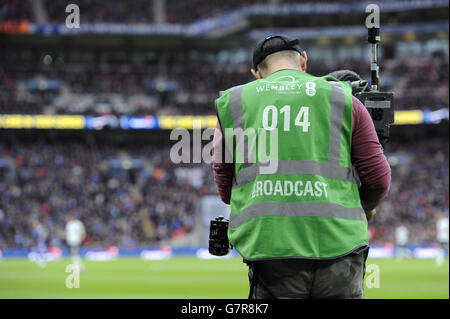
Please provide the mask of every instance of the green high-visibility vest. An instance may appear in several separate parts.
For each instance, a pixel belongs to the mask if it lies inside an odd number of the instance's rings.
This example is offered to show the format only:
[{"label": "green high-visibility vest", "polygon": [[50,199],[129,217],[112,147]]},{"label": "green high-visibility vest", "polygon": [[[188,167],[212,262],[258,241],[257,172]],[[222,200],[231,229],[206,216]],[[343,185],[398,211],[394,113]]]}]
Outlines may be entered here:
[{"label": "green high-visibility vest", "polygon": [[[345,255],[368,244],[367,220],[361,205],[357,181],[353,173],[351,161],[352,114],[352,99],[351,88],[347,82],[328,81],[323,77],[316,77],[300,71],[286,69],[275,72],[267,77],[223,91],[216,101],[217,114],[226,142],[225,151],[231,156],[235,164],[228,235],[230,242],[244,259],[251,260],[282,258],[332,258]],[[278,132],[277,170],[268,174],[261,170],[264,165],[264,154],[269,154],[270,146],[277,144],[269,138],[271,132]],[[266,152],[262,152],[261,140],[266,142]],[[242,139],[235,133],[240,131],[245,133]]]}]

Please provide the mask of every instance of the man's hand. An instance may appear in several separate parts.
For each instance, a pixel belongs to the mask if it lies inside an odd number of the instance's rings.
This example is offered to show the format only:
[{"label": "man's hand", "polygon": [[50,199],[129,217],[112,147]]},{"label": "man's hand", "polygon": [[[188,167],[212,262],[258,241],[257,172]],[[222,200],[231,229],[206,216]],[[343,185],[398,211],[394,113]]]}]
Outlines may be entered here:
[{"label": "man's hand", "polygon": [[365,211],[366,216],[367,220],[368,221],[372,220],[372,219],[376,213],[376,209],[373,209],[369,211]]},{"label": "man's hand", "polygon": [[379,203],[372,203],[374,202],[369,203],[362,200],[361,199],[361,204],[363,209],[365,212],[367,220],[368,221],[372,220],[372,219],[376,213],[376,208],[378,204]]}]

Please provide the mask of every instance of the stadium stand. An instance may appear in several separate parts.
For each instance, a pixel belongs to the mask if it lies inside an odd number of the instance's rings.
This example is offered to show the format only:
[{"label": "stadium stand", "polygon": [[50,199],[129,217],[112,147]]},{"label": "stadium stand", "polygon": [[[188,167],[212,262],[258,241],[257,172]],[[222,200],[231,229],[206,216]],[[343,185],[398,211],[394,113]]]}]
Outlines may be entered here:
[{"label": "stadium stand", "polygon": [[[50,231],[49,243],[54,246],[64,246],[64,234],[65,216],[71,212],[86,224],[89,237],[86,244],[93,246],[150,246],[160,241],[190,233],[196,221],[197,204],[201,195],[216,193],[210,167],[206,164],[185,166],[186,171],[196,170],[201,172],[196,179],[185,179],[178,169],[184,168],[171,162],[169,156],[170,147],[162,145],[137,145],[130,142],[127,147],[93,142],[92,145],[60,139],[55,141],[41,139],[37,141],[16,140],[0,143],[0,248],[29,248],[33,246],[32,236],[32,220],[39,219]],[[389,197],[378,210],[377,218],[371,223],[372,243],[377,244],[394,241],[395,227],[402,223],[410,229],[410,242],[418,244],[435,242],[435,221],[439,214],[449,211],[449,183],[448,179],[449,149],[448,139],[425,136],[418,140],[412,140],[406,143],[394,142],[389,143],[386,153],[392,168],[392,182]]]},{"label": "stadium stand", "polygon": [[[140,23],[145,22],[150,24],[153,20],[152,2],[144,0],[122,1],[118,1],[118,0],[105,2],[100,0],[82,0],[76,2],[83,14],[83,20],[89,22],[94,22],[103,23],[107,22]],[[72,2],[45,0],[45,10],[47,11],[49,22],[56,22],[65,20],[66,15],[65,11],[66,5]]]},{"label": "stadium stand", "polygon": [[406,144],[395,142],[389,143],[386,151],[392,170],[392,177],[391,188],[387,200],[382,203],[371,227],[373,232],[372,243],[395,242],[394,228],[403,223],[410,231],[410,244],[434,243],[436,236],[434,225],[439,214],[445,214],[449,209],[449,182],[448,178],[449,172],[448,168],[449,162],[449,143],[448,139],[428,137],[423,137],[416,141],[410,141]]},{"label": "stadium stand", "polygon": [[27,2],[22,0],[2,0],[0,3],[0,21],[14,21],[29,20],[27,21],[33,20],[33,15]]},{"label": "stadium stand", "polygon": [[192,229],[195,221],[196,206],[200,193],[200,189],[179,177],[168,155],[169,147],[150,146],[143,148],[137,145],[132,145],[125,148],[111,145],[95,145],[89,146],[76,142],[63,141],[53,142],[14,142],[9,145],[2,144],[0,156],[0,187],[2,195],[0,201],[0,247],[30,248],[33,244],[31,224],[33,220],[40,220],[50,232],[49,244],[58,247],[64,246],[64,228],[67,214],[72,214],[82,220],[87,227],[88,238],[86,244],[93,246],[119,245],[123,247],[130,246],[149,246],[159,241],[184,235]]},{"label": "stadium stand", "polygon": [[[220,64],[208,62],[204,54],[201,60],[191,60],[185,56],[174,56],[163,69],[157,59],[143,66],[124,62],[108,62],[98,65],[94,63],[69,62],[61,63],[66,58],[62,56],[50,57],[46,54],[42,59],[31,67],[18,63],[6,64],[0,67],[0,114],[67,114],[102,115],[106,114],[123,115],[214,115],[213,101],[221,90],[252,80],[249,70],[249,62],[234,63],[228,62]],[[424,108],[434,110],[449,107],[448,92],[448,59],[442,52],[438,51],[426,56],[404,57],[384,60],[381,75],[383,82],[382,89],[396,92],[396,110]],[[321,76],[332,70],[352,68],[366,79],[370,76],[367,61],[354,59],[332,62],[312,57],[308,66],[308,73]],[[215,60],[219,60],[221,52],[215,54]],[[45,64],[46,59],[52,59],[51,64]]]}]

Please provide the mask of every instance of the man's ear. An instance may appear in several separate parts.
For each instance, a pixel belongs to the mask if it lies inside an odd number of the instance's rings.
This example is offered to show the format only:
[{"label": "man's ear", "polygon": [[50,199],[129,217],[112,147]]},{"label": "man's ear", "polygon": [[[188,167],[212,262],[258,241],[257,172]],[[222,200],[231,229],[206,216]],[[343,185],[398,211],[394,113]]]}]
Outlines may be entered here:
[{"label": "man's ear", "polygon": [[300,60],[301,70],[305,72],[307,68],[307,60],[308,58],[306,52],[307,51],[303,51],[300,57]]},{"label": "man's ear", "polygon": [[251,72],[253,76],[257,79],[262,79],[262,78],[261,74],[259,70],[255,71],[254,69],[251,69]]}]

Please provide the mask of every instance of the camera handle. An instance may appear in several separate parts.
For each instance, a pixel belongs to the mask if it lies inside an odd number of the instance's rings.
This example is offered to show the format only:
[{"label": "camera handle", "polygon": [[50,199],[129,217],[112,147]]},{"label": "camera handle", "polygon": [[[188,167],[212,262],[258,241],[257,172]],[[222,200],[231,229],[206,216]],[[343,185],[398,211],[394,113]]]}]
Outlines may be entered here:
[{"label": "camera handle", "polygon": [[372,28],[368,28],[368,42],[370,43],[371,51],[370,49],[371,55],[370,67],[371,73],[371,89],[374,91],[378,91],[379,76],[378,53],[378,45],[380,41],[379,28],[374,27]]}]

